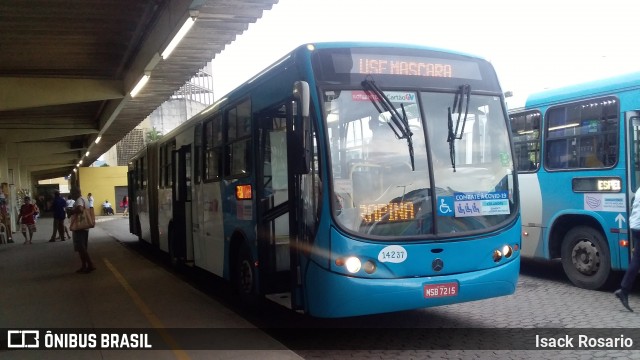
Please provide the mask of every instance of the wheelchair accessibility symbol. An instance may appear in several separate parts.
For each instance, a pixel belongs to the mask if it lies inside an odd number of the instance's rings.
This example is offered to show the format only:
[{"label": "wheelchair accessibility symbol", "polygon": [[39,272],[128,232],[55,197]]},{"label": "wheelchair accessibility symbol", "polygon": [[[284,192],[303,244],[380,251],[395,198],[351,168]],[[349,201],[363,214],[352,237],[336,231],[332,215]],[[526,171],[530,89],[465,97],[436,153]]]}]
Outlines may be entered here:
[{"label": "wheelchair accessibility symbol", "polygon": [[451,196],[444,196],[438,198],[438,215],[441,216],[454,216],[454,198]]}]

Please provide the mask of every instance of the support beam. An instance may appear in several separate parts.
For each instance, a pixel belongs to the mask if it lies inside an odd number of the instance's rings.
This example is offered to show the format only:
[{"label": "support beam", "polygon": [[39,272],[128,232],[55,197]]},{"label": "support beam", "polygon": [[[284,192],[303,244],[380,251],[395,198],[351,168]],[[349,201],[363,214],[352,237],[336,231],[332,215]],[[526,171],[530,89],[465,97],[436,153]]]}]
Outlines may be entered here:
[{"label": "support beam", "polygon": [[32,172],[39,171],[47,170],[56,169],[68,168],[69,167],[68,163],[66,166],[62,166],[58,164],[53,164],[51,165],[26,165],[25,168],[27,168],[30,173]]},{"label": "support beam", "polygon": [[72,153],[77,157],[79,151],[85,150],[87,148],[72,148],[69,141],[65,142],[56,142],[36,143],[38,144],[30,143],[20,143],[16,144],[18,153],[25,157],[32,157],[41,156],[44,154],[52,154],[50,155]]},{"label": "support beam", "polygon": [[12,129],[9,131],[4,131],[0,132],[0,143],[14,143],[32,141],[37,141],[67,137],[71,136],[97,134],[99,132],[95,129],[65,129],[55,128],[53,129],[41,129],[37,130],[31,129]]},{"label": "support beam", "polygon": [[124,98],[123,81],[84,79],[52,78],[32,78],[0,77],[0,111],[14,110],[44,106],[68,104],[104,100]]},{"label": "support beam", "polygon": [[78,161],[79,158],[77,153],[75,154],[71,153],[69,154],[53,154],[35,157],[31,156],[32,157],[22,156],[20,157],[22,165],[47,165],[68,166],[73,163]]}]

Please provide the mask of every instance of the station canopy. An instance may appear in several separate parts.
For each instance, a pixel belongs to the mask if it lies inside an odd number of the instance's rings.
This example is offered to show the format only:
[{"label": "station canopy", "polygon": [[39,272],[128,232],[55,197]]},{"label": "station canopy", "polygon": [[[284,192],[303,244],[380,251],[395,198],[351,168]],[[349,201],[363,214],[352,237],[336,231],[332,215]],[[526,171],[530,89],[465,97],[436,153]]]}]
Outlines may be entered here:
[{"label": "station canopy", "polygon": [[[118,142],[233,41],[279,0],[149,0],[145,1],[123,0],[1,0],[0,5],[0,144],[7,144],[8,157],[19,157],[22,164],[28,165],[33,179],[40,180],[69,175],[82,158],[84,167],[89,165]],[[184,24],[196,20],[186,36],[166,59],[161,55]],[[148,83],[134,98],[129,93],[145,74],[150,75]]]}]

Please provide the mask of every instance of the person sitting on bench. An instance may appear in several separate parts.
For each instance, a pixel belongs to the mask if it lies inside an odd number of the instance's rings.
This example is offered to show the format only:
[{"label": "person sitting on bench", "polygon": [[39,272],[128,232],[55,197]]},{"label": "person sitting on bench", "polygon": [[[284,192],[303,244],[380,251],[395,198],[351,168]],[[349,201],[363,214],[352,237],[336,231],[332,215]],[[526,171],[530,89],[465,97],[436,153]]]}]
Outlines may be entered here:
[{"label": "person sitting on bench", "polygon": [[115,214],[113,209],[111,205],[108,200],[104,200],[106,201],[102,204],[103,210],[104,215],[113,215]]}]

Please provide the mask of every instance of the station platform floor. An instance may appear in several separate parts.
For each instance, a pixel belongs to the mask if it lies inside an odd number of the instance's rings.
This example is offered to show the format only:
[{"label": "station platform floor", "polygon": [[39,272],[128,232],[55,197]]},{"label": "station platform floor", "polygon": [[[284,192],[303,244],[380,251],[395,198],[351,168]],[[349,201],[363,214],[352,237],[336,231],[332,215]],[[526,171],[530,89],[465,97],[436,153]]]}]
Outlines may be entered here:
[{"label": "station platform floor", "polygon": [[[41,217],[38,221],[32,244],[25,244],[21,233],[13,233],[14,243],[0,244],[0,358],[5,360],[14,359],[224,359],[297,359],[301,358],[228,307],[214,298],[205,294],[164,267],[130,248],[138,240],[128,232],[128,218],[120,215],[97,217],[97,226],[89,231],[89,253],[97,270],[87,274],[75,273],[81,263],[71,240],[50,242],[53,223],[52,217]],[[81,349],[43,349],[44,334],[40,334],[40,349],[24,349],[8,348],[10,329],[64,330],[82,332],[107,332],[111,329],[129,329],[145,329],[163,342],[162,346],[141,350]],[[216,339],[203,339],[197,348],[184,348],[171,330],[184,329],[239,329],[233,346],[208,348],[207,341]],[[215,335],[216,331],[204,333]]]}]

